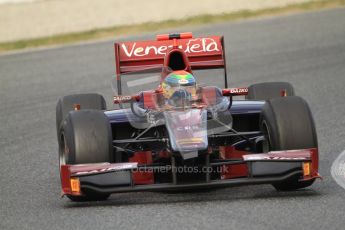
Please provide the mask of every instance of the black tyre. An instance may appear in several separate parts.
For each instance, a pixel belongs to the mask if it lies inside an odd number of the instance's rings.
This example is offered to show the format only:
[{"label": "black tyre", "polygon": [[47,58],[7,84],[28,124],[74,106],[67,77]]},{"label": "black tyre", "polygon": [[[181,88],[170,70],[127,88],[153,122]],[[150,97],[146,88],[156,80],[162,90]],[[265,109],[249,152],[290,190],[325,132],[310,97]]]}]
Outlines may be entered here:
[{"label": "black tyre", "polygon": [[249,86],[248,91],[248,95],[246,95],[246,99],[251,100],[267,100],[279,97],[281,97],[282,92],[284,89],[288,97],[289,96],[295,96],[294,88],[293,87],[290,83],[286,82],[267,82],[263,83],[260,83]]},{"label": "black tyre", "polygon": [[[61,125],[59,140],[59,151],[60,165],[67,164],[81,164],[90,163],[113,162],[112,134],[110,124],[106,116],[103,111],[91,110],[82,110],[78,111],[72,111],[68,113]],[[109,194],[103,194],[93,193],[89,191],[83,191],[84,196],[68,196],[71,200],[76,201],[103,200],[109,197]]]},{"label": "black tyre", "polygon": [[79,104],[81,110],[86,109],[102,110],[106,110],[106,104],[105,100],[103,96],[98,94],[73,94],[75,95],[71,95],[65,96],[59,99],[56,108],[56,125],[58,137],[59,137],[59,131],[61,123],[69,111],[73,111],[74,109],[75,104]]},{"label": "black tyre", "polygon": [[[307,102],[300,97],[294,96],[289,97],[282,97],[268,100],[263,107],[261,117],[261,128],[268,138],[269,145],[269,149],[273,151],[313,148],[317,148],[318,147],[316,131],[313,118]],[[273,184],[274,187],[278,190],[293,190],[310,186],[314,181],[314,180],[299,182],[297,177],[281,183]]]}]

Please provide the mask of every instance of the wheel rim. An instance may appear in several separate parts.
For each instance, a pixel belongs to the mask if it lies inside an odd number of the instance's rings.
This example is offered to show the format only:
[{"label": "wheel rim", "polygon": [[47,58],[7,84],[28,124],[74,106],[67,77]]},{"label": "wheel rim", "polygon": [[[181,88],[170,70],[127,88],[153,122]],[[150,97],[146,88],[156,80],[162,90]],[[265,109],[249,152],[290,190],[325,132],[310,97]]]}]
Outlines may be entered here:
[{"label": "wheel rim", "polygon": [[61,166],[66,164],[66,152],[67,148],[64,135],[62,134],[60,138],[60,142],[59,155],[59,164],[61,170]]},{"label": "wheel rim", "polygon": [[263,133],[266,139],[267,140],[263,142],[263,152],[269,152],[271,149],[271,145],[270,134],[266,121],[264,120],[262,124]]}]

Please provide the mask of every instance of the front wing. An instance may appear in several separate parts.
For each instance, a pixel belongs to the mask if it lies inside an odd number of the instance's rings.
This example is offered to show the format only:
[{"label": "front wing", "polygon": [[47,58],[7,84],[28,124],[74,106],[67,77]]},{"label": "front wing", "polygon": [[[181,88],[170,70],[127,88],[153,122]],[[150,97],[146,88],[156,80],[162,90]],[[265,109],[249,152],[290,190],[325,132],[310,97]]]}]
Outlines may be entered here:
[{"label": "front wing", "polygon": [[[275,151],[259,154],[248,153],[243,155],[241,159],[234,160],[211,162],[209,166],[220,166],[225,167],[229,165],[246,165],[247,169],[247,176],[235,177],[223,177],[217,180],[211,180],[209,175],[206,174],[205,181],[194,183],[178,183],[175,178],[172,183],[155,183],[152,179],[149,183],[141,184],[136,183],[134,174],[141,168],[154,167],[153,165],[141,165],[136,162],[118,163],[101,163],[77,165],[61,165],[61,171],[62,193],[72,195],[82,195],[85,190],[101,193],[115,193],[126,192],[149,191],[157,191],[187,189],[194,188],[192,189],[215,187],[236,186],[254,184],[271,184],[279,182],[283,182],[291,178],[298,178],[302,181],[315,179],[320,177],[318,173],[318,151],[315,147],[311,149],[280,151]],[[172,171],[172,179],[174,175]]]}]

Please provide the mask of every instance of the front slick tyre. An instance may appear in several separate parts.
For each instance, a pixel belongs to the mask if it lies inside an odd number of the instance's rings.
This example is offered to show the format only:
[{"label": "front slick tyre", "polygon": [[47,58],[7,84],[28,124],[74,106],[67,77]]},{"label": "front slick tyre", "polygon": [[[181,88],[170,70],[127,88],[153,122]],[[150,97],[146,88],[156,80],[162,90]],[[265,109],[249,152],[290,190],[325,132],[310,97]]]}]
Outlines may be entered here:
[{"label": "front slick tyre", "polygon": [[[60,166],[66,164],[83,164],[96,163],[113,162],[112,132],[109,121],[103,111],[95,110],[81,110],[79,111],[73,111],[69,112],[62,124],[59,134],[60,140],[59,152],[60,156]],[[104,200],[108,198],[111,194],[98,193],[87,190],[82,190],[82,196],[67,195],[68,198],[73,201],[89,201]]]},{"label": "front slick tyre", "polygon": [[[312,115],[308,105],[306,101],[300,97],[296,96],[291,96],[289,97],[282,97],[268,100],[263,107],[261,117],[261,127],[262,131],[267,137],[269,144],[270,151],[289,150],[314,148],[318,147],[316,131]],[[307,187],[313,184],[314,180],[304,181],[299,181],[300,176],[277,183],[273,184],[273,185],[277,190],[284,191],[294,190]]]}]

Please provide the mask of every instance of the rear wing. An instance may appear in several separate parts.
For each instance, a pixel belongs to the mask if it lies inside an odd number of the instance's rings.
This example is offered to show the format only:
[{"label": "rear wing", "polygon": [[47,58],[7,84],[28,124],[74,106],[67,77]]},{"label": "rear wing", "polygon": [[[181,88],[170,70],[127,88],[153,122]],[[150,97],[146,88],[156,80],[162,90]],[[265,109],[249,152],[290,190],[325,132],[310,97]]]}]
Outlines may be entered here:
[{"label": "rear wing", "polygon": [[121,74],[142,71],[152,69],[157,69],[163,67],[165,55],[175,44],[184,51],[189,61],[190,67],[193,69],[202,69],[225,68],[225,85],[227,88],[226,67],[223,36],[213,36],[197,38],[193,38],[191,33],[182,33],[180,34],[158,35],[157,40],[145,41],[136,41],[117,43],[114,44],[115,48],[116,73],[118,82],[119,94],[121,93],[121,83],[120,78]]}]

